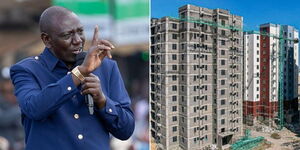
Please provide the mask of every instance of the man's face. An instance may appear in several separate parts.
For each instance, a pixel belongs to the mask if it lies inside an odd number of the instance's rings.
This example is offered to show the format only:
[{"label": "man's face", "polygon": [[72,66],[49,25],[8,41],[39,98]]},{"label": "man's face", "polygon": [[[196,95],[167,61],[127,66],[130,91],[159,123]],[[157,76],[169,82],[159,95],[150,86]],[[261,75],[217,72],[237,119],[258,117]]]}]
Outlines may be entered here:
[{"label": "man's face", "polygon": [[50,39],[51,39],[49,43],[51,45],[50,49],[54,54],[56,57],[63,61],[69,66],[74,64],[76,60],[76,55],[80,52],[82,51],[85,42],[85,38],[83,30],[83,27],[80,22],[76,15],[72,13],[69,14],[61,17],[58,17],[52,24],[49,35]]}]

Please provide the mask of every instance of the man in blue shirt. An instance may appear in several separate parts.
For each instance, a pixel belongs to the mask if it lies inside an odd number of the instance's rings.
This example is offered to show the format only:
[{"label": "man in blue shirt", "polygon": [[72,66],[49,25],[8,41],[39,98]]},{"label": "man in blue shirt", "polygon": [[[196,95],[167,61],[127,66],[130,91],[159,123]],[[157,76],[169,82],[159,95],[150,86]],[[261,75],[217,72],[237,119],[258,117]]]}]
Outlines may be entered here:
[{"label": "man in blue shirt", "polygon": [[[76,67],[76,55],[80,53],[84,47],[85,39],[82,26],[77,16],[72,12],[62,7],[54,6],[45,10],[41,15],[40,22],[41,38],[46,47],[40,55],[24,59],[11,67],[11,78],[15,87],[15,93],[17,97],[22,114],[22,123],[24,127],[26,137],[25,141],[27,150],[51,150],[55,149],[64,150],[105,150],[109,149],[109,133],[122,140],[126,140],[132,135],[134,128],[134,121],[133,114],[130,108],[131,102],[125,88],[116,63],[105,56],[111,57],[110,51],[115,47],[110,42],[98,39],[98,27],[95,27],[94,35],[91,46],[87,52],[82,64]],[[89,111],[83,96],[90,93],[94,102],[94,114],[90,115]]]}]

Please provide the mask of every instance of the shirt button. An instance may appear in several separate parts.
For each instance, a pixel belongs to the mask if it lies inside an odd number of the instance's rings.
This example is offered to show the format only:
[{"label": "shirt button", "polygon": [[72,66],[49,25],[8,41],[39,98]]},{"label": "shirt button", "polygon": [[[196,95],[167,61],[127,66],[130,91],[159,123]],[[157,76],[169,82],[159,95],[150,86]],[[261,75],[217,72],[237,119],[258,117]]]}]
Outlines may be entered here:
[{"label": "shirt button", "polygon": [[35,56],[35,59],[38,60],[40,58],[37,56]]},{"label": "shirt button", "polygon": [[68,74],[72,73],[70,72],[70,71],[66,73]]},{"label": "shirt button", "polygon": [[78,137],[79,140],[82,140],[83,139],[83,135],[81,134],[79,134]]},{"label": "shirt button", "polygon": [[109,109],[109,112],[112,113],[112,109]]},{"label": "shirt button", "polygon": [[72,88],[70,86],[66,89],[69,91],[71,91]]},{"label": "shirt button", "polygon": [[78,114],[74,114],[74,117],[75,119],[79,119],[79,115]]}]

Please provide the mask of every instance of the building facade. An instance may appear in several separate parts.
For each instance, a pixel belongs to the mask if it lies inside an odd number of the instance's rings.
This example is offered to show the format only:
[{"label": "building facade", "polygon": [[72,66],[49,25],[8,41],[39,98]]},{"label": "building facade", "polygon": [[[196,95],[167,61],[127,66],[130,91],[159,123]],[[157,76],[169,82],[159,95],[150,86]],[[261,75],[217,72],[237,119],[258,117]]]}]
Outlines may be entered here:
[{"label": "building facade", "polygon": [[299,48],[299,44],[294,40],[299,38],[299,34],[298,30],[291,26],[287,25],[283,25],[282,27],[283,31],[283,39],[284,37],[283,43],[284,43],[282,47],[285,52],[283,58],[284,59],[281,63],[283,64],[283,75],[282,73],[283,79],[283,89],[284,111],[284,118],[286,123],[294,123],[298,121],[298,76],[299,58],[298,54]]},{"label": "building facade", "polygon": [[[298,118],[300,122],[300,83],[298,82],[298,112],[299,118]],[[299,82],[300,80],[300,71],[298,74],[298,80]]]},{"label": "building facade", "polygon": [[260,68],[260,34],[254,33],[249,33],[245,32],[244,35],[244,52],[245,56],[244,61],[244,84],[245,88],[243,111],[244,111],[243,118],[244,123],[248,124],[253,125],[257,119],[257,110],[259,105],[260,95],[260,88],[259,84],[260,82],[259,78]]},{"label": "building facade", "polygon": [[151,112],[150,116],[151,136],[158,149],[168,150],[181,149],[207,149],[214,144],[221,148],[227,148],[233,141],[241,136],[243,132],[242,124],[243,84],[243,52],[242,31],[243,21],[242,17],[230,14],[230,11],[219,9],[209,9],[191,5],[186,5],[179,8],[179,19],[169,17],[165,17],[151,20],[151,35],[150,86]]},{"label": "building facade", "polygon": [[[248,124],[252,124],[257,120],[261,121],[268,125],[274,125],[279,118],[278,115],[279,111],[282,111],[284,115],[284,123],[291,123],[298,120],[298,102],[297,98],[298,84],[298,43],[294,41],[298,38],[298,31],[293,27],[286,25],[281,25],[268,23],[260,25],[260,34],[250,34],[246,33],[244,37],[245,57],[246,55],[245,66],[245,87],[244,116],[244,121]],[[284,103],[282,109],[278,108],[278,101],[281,95]],[[279,85],[283,84],[282,92],[279,91]],[[281,55],[283,59],[279,59]],[[256,79],[256,83],[252,82]],[[256,40],[252,40],[255,38],[256,36]]]}]

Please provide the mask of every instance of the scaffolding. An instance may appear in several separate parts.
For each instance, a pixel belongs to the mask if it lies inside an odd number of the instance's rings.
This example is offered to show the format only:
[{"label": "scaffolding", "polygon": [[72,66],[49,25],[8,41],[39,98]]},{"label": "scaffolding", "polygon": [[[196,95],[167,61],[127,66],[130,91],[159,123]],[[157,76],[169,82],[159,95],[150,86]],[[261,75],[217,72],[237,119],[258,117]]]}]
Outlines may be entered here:
[{"label": "scaffolding", "polygon": [[264,138],[264,137],[261,136],[253,138],[251,136],[250,130],[246,130],[245,132],[245,136],[244,137],[233,144],[232,144],[230,148],[232,149],[230,150],[251,150],[251,149],[256,147],[263,142]]}]

